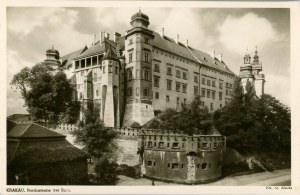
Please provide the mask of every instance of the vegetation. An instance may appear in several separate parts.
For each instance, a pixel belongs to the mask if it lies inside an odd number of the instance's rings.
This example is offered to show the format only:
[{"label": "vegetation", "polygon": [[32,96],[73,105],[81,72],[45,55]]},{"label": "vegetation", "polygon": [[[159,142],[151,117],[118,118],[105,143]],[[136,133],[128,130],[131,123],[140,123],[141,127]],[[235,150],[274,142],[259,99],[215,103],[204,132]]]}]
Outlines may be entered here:
[{"label": "vegetation", "polygon": [[212,124],[211,115],[208,111],[207,107],[202,106],[201,103],[200,97],[196,97],[191,104],[182,104],[182,109],[178,112],[173,109],[168,109],[161,113],[155,118],[145,125],[147,128],[158,129],[165,129],[182,131],[188,134],[194,134],[198,132],[198,130],[202,130],[204,134],[209,134],[211,130]]},{"label": "vegetation", "polygon": [[[257,155],[257,158],[270,159],[279,159],[278,156],[282,156],[281,161],[290,162],[291,132],[291,117],[290,108],[284,105],[275,98],[267,94],[262,95],[259,99],[255,94],[255,92],[251,84],[247,82],[245,94],[243,90],[240,79],[236,79],[233,91],[233,100],[221,109],[214,113],[214,124],[221,133],[227,137],[227,146],[231,147],[245,155]],[[276,158],[273,154],[277,153]]]},{"label": "vegetation", "polygon": [[97,184],[100,185],[115,185],[117,181],[117,170],[118,166],[116,163],[112,162],[111,162],[106,158],[102,158],[96,163],[95,168],[96,177],[95,178]]},{"label": "vegetation", "polygon": [[79,107],[79,103],[72,101],[72,96],[73,90],[64,72],[60,71],[54,73],[52,68],[44,64],[37,64],[31,68],[25,67],[20,72],[15,75],[10,84],[15,87],[21,90],[21,94],[25,102],[25,106],[27,106],[27,109],[34,119],[43,120],[47,123],[56,124],[60,120],[71,122],[76,121],[78,116],[80,105]]}]

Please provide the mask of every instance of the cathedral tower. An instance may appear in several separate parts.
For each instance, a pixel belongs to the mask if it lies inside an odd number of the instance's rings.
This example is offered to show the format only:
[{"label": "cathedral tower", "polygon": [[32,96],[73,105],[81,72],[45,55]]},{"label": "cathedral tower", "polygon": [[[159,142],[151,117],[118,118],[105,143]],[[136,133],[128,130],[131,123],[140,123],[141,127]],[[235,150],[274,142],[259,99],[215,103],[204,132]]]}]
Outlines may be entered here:
[{"label": "cathedral tower", "polygon": [[58,50],[54,49],[53,45],[52,48],[47,50],[46,51],[46,55],[47,57],[44,61],[46,64],[50,66],[55,70],[59,68],[60,68],[61,63],[60,60],[60,56]]},{"label": "cathedral tower", "polygon": [[254,83],[254,75],[252,74],[251,57],[249,53],[248,52],[248,48],[247,51],[244,57],[244,63],[240,68],[240,76],[242,84],[244,91],[245,93],[246,89],[246,85],[249,81],[252,86]]},{"label": "cathedral tower", "polygon": [[143,14],[140,10],[131,17],[131,29],[127,31],[125,38],[125,57],[126,61],[125,72],[126,73],[125,78],[126,79],[125,96],[126,101],[125,104],[125,113],[123,122],[123,126],[130,126],[133,122],[137,122],[141,124],[141,125],[152,119],[154,116],[152,101],[153,101],[152,96],[152,42],[154,38],[153,32],[147,28],[150,23],[148,15]]},{"label": "cathedral tower", "polygon": [[252,66],[253,74],[255,78],[255,82],[254,82],[256,94],[259,97],[264,94],[264,92],[265,76],[262,71],[262,64],[259,60],[258,51],[256,46],[255,54],[253,58]]}]

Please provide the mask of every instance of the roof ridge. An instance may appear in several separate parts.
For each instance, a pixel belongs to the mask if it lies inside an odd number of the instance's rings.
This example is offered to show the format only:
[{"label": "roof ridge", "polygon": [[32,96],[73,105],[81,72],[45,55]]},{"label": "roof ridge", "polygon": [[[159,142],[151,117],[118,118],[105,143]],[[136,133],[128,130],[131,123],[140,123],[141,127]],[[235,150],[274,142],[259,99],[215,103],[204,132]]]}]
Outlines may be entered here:
[{"label": "roof ridge", "polygon": [[57,132],[53,130],[52,130],[49,128],[36,123],[31,123],[34,124],[46,129],[47,130],[54,132],[60,135],[66,137],[64,135]]},{"label": "roof ridge", "polygon": [[28,125],[24,131],[23,132],[21,136],[19,137],[23,137],[23,136],[28,129],[33,123],[33,122],[29,123],[28,124]]}]

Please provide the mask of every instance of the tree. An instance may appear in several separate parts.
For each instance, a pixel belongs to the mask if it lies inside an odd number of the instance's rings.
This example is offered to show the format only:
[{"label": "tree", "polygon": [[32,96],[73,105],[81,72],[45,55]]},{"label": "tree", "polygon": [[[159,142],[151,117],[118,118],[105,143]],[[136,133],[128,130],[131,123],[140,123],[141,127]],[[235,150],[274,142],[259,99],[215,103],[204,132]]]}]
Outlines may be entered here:
[{"label": "tree", "polygon": [[[250,153],[254,151],[275,151],[282,147],[282,143],[289,145],[288,137],[290,137],[290,112],[289,108],[280,103],[276,98],[266,94],[261,96],[260,98],[256,96],[253,86],[248,82],[245,88],[245,94],[244,92],[239,78],[237,78],[234,83],[233,96],[231,102],[221,109],[214,113],[214,123],[219,131],[224,135],[227,136],[227,145],[234,148],[243,153]],[[279,140],[283,137],[281,144]]]},{"label": "tree", "polygon": [[118,166],[116,163],[112,162],[111,162],[106,158],[102,158],[96,163],[95,168],[96,178],[97,184],[104,185],[115,185],[117,181],[117,170]]},{"label": "tree", "polygon": [[100,120],[98,115],[93,113],[89,110],[85,110],[84,112],[85,120],[81,121],[78,126],[80,126],[75,130],[70,133],[75,136],[75,143],[82,145],[84,148],[90,155],[99,159],[104,156],[104,155],[109,153],[116,147],[113,143],[114,138],[116,137],[116,133],[111,128],[105,127],[104,123]]},{"label": "tree", "polygon": [[20,72],[15,75],[10,84],[21,90],[21,95],[25,101],[25,105],[28,111],[34,118],[38,119],[43,119],[47,123],[57,123],[59,119],[64,115],[66,111],[73,117],[78,116],[79,111],[77,108],[79,104],[72,101],[72,96],[73,90],[64,72],[60,71],[56,73],[53,72],[53,69],[45,64],[37,64],[31,68],[25,67]]}]

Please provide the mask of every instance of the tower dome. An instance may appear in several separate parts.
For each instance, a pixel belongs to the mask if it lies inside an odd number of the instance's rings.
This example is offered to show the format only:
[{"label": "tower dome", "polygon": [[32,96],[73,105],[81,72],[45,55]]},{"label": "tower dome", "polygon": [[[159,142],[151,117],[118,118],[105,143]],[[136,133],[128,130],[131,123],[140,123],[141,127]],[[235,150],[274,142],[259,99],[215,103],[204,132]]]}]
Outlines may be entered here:
[{"label": "tower dome", "polygon": [[142,27],[146,28],[148,27],[150,23],[149,21],[149,17],[145,14],[141,12],[141,10],[138,11],[138,12],[133,15],[132,14],[130,25],[131,23],[132,27]]},{"label": "tower dome", "polygon": [[47,58],[43,61],[48,65],[54,67],[52,68],[57,68],[59,67],[61,63],[60,62],[60,56],[58,50],[54,49],[53,45],[52,48],[47,50],[46,51],[46,56]]}]

